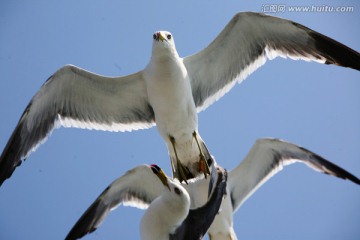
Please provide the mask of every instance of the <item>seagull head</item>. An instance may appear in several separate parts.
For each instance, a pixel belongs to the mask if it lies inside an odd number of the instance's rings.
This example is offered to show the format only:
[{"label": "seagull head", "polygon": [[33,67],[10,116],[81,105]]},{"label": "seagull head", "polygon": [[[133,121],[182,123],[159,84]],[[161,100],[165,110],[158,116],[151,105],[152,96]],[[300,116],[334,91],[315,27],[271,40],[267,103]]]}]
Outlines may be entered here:
[{"label": "seagull head", "polygon": [[173,36],[170,32],[166,31],[158,31],[153,34],[153,53],[157,54],[161,53],[166,54],[170,53],[170,54],[178,56],[175,46],[175,42],[174,41]]},{"label": "seagull head", "polygon": [[143,217],[140,225],[142,237],[148,239],[165,239],[164,236],[167,235],[174,234],[176,229],[182,224],[189,213],[190,205],[190,197],[187,191],[183,188],[179,182],[174,181],[170,178],[166,176],[162,169],[153,163],[150,167],[153,172],[160,180],[166,188],[162,192],[150,205]]},{"label": "seagull head", "polygon": [[160,180],[163,184],[165,186],[170,190],[168,191],[171,191],[168,180],[168,178],[161,168],[158,166],[154,164],[153,163],[150,167],[153,172]]},{"label": "seagull head", "polygon": [[167,195],[170,196],[177,196],[177,198],[175,198],[171,197],[172,200],[177,199],[173,204],[177,204],[175,202],[179,201],[183,203],[185,208],[188,208],[190,203],[190,197],[187,191],[178,181],[174,181],[168,178],[167,176],[160,167],[154,164],[153,164],[149,166],[153,172],[160,180],[163,184],[168,189],[171,194]]}]

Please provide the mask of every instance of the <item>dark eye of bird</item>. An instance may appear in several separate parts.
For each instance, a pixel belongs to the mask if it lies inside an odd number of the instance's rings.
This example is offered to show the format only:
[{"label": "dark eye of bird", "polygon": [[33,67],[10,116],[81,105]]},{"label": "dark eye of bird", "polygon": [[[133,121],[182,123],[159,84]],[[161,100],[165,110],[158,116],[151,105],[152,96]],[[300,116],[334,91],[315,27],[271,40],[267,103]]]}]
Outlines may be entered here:
[{"label": "dark eye of bird", "polygon": [[177,195],[180,195],[181,193],[181,191],[176,187],[175,186],[174,190]]},{"label": "dark eye of bird", "polygon": [[153,34],[153,39],[156,39],[156,34]]},{"label": "dark eye of bird", "polygon": [[168,34],[167,37],[168,40],[172,39],[171,38],[171,34]]}]

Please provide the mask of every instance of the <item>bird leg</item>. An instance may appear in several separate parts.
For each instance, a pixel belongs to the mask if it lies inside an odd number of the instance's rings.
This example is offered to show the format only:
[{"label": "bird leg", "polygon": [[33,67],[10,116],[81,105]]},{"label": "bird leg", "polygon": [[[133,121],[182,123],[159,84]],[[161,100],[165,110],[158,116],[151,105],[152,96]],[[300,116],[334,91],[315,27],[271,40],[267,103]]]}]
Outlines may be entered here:
[{"label": "bird leg", "polygon": [[197,145],[199,149],[200,154],[199,155],[200,160],[199,161],[199,171],[204,173],[205,178],[207,178],[207,174],[210,174],[210,171],[209,166],[207,162],[204,154],[202,150],[199,142],[197,138],[197,134],[195,130],[193,133],[193,137],[195,138]]},{"label": "bird leg", "polygon": [[[175,138],[171,136],[170,135],[170,140],[172,144],[175,154],[176,161],[176,165],[174,166],[173,167],[173,173],[175,176],[175,171],[179,172],[176,174],[180,182],[185,181],[186,184],[188,184],[187,180],[188,178],[185,173],[186,170],[187,172],[190,170],[185,169],[185,168],[181,163],[178,157],[175,145]],[[189,173],[188,174],[189,176]],[[191,173],[190,174],[191,176]]]}]

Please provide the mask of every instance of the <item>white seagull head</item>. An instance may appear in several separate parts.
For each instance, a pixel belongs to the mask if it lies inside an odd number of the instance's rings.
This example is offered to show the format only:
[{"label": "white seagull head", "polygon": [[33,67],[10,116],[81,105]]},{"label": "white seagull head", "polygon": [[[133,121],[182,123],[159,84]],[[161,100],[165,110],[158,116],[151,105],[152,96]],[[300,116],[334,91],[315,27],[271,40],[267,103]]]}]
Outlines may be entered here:
[{"label": "white seagull head", "polygon": [[[153,172],[160,180],[165,187],[162,194],[153,201],[144,215],[141,221],[140,226],[142,239],[167,239],[169,235],[175,233],[176,229],[181,225],[189,213],[190,205],[190,197],[187,191],[183,188],[179,182],[173,181],[167,177],[159,166],[153,164],[150,167]],[[154,229],[154,226],[160,226]]]},{"label": "white seagull head", "polygon": [[153,54],[155,54],[168,55],[169,53],[172,55],[178,56],[178,54],[176,50],[175,44],[173,36],[170,32],[166,31],[156,31],[153,35]]},{"label": "white seagull head", "polygon": [[[190,197],[188,193],[185,189],[179,182],[175,180],[175,181],[170,180],[160,167],[154,164],[153,163],[150,167],[153,172],[160,180],[166,188],[163,190],[165,191],[169,190],[170,194],[166,194],[165,197],[169,197],[172,201],[178,202],[182,202],[184,204],[185,208],[189,208],[190,206]],[[176,204],[178,203],[173,203]]]}]

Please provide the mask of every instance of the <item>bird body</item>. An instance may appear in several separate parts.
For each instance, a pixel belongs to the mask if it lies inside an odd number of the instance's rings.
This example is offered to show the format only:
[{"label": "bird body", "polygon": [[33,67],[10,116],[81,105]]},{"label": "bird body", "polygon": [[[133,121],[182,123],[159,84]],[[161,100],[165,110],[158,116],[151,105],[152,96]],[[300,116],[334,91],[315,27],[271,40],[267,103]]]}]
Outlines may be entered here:
[{"label": "bird body", "polygon": [[159,166],[155,165],[141,165],[130,170],[110,184],[84,213],[73,227],[65,239],[70,240],[78,239],[96,230],[106,218],[110,211],[114,210],[121,204],[147,209],[141,220],[140,227],[141,240],[174,240],[187,239],[200,240],[206,233],[218,211],[225,193],[227,177],[225,170],[219,168],[213,171],[213,177],[216,181],[210,196],[200,205],[191,209],[191,199],[187,189],[189,189],[190,194],[197,193],[193,190],[198,188],[198,183],[206,182],[208,184],[207,179],[202,179],[189,183],[189,185],[179,183],[179,180],[168,178]]},{"label": "bird body", "polygon": [[[181,224],[185,219],[189,213],[190,205],[190,199],[189,195],[185,189],[180,184],[168,183],[170,184],[176,186],[181,192],[178,197],[174,197],[175,192],[168,189],[164,187],[163,193],[152,202],[147,210],[144,214],[141,220],[140,227],[141,239],[146,240],[169,240],[169,234],[174,233],[175,231]],[[172,185],[171,189],[175,189]],[[161,213],[156,215],[153,213]],[[155,228],[158,231],[154,231]],[[166,212],[166,214],[162,213]]]},{"label": "bird body", "polygon": [[95,230],[103,221],[109,212],[117,207],[121,204],[142,208],[148,208],[141,221],[140,228],[142,239],[153,240],[157,239],[162,240],[169,239],[169,235],[175,232],[176,228],[181,225],[188,214],[190,205],[190,198],[186,190],[179,183],[168,178],[158,166],[154,165],[149,166],[145,165],[141,165],[130,170],[110,184],[81,217],[66,237],[66,240],[78,239]]},{"label": "bird body", "polygon": [[[166,40],[154,40],[151,60],[143,72],[150,104],[154,110],[156,123],[159,132],[166,143],[172,164],[174,176],[183,181],[182,176],[179,176],[177,166],[177,157],[181,162],[189,170],[194,178],[197,174],[198,165],[196,164],[199,160],[200,151],[195,141],[193,133],[198,131],[198,119],[196,107],[193,100],[189,76],[182,60],[177,53],[172,36],[169,32],[162,31],[157,33]],[[202,141],[199,135],[198,140]],[[165,37],[169,36],[170,40]],[[174,139],[173,143],[170,139]]]}]

